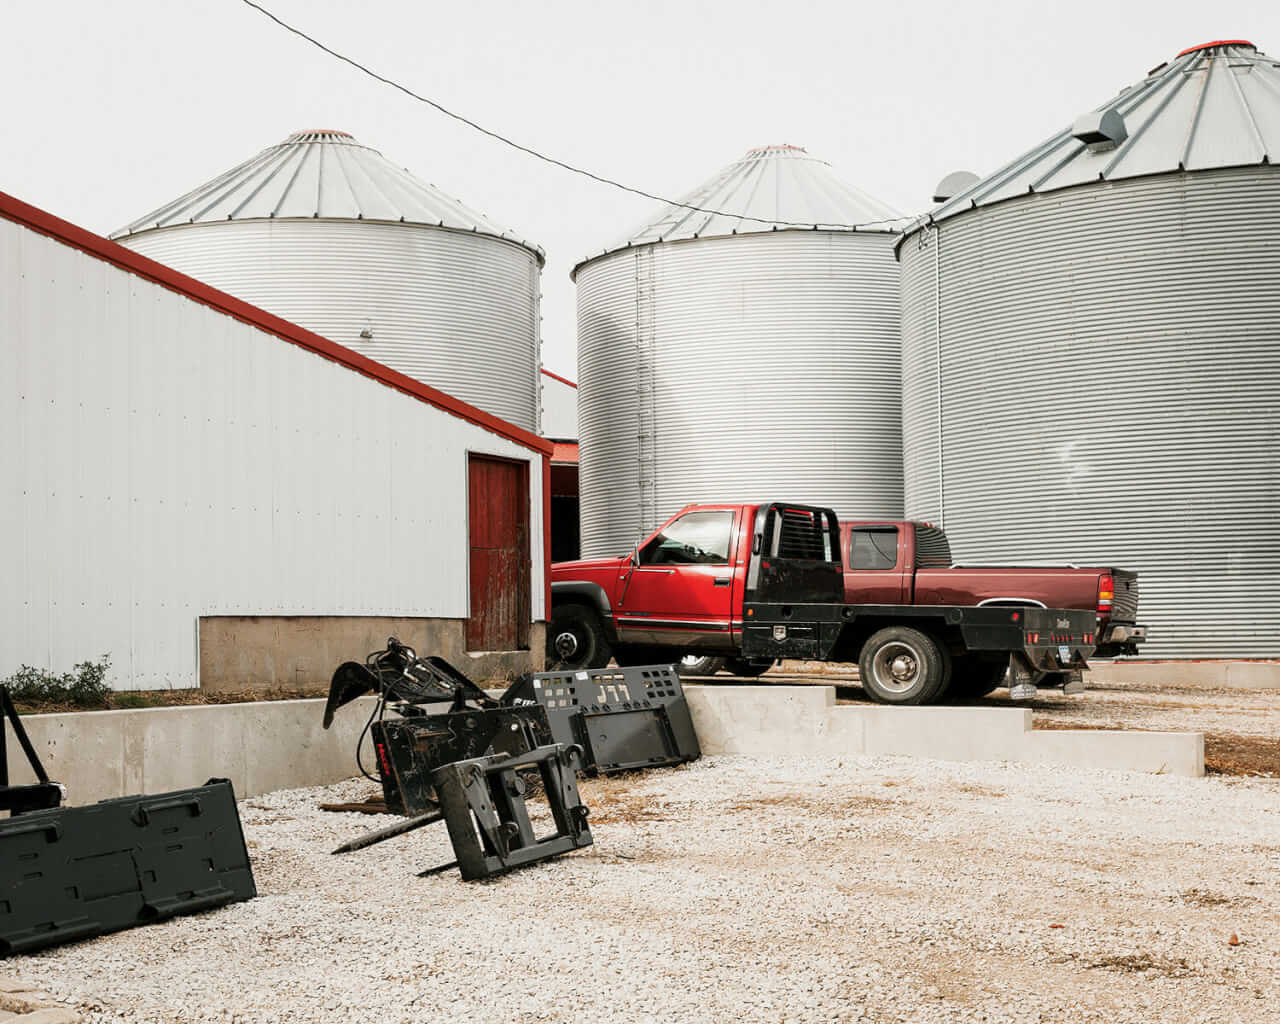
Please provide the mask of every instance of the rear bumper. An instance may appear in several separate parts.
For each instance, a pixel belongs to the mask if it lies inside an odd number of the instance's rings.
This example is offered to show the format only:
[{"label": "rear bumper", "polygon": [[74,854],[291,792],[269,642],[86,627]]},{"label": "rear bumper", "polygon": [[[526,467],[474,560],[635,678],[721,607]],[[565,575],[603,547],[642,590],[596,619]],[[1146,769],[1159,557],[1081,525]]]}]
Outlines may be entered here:
[{"label": "rear bumper", "polygon": [[1108,626],[1104,634],[1100,636],[1098,646],[1093,655],[1100,658],[1109,658],[1125,656],[1133,656],[1139,653],[1138,644],[1146,640],[1147,634],[1145,625],[1129,623],[1113,623]]}]

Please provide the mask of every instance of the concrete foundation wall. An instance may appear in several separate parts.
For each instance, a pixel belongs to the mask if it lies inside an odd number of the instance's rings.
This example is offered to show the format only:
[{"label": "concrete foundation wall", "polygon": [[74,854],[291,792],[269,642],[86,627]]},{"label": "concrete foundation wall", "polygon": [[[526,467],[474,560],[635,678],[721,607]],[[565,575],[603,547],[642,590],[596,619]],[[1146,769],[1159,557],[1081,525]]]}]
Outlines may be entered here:
[{"label": "concrete foundation wall", "polygon": [[1145,684],[1155,688],[1162,686],[1256,689],[1280,689],[1280,662],[1250,661],[1170,661],[1148,662],[1125,661],[1113,663],[1096,662],[1086,677],[1086,681]]},{"label": "concrete foundation wall", "polygon": [[952,761],[1007,761],[1202,776],[1204,772],[1204,746],[1202,733],[1089,730],[1033,730],[1030,710],[974,707],[837,706],[833,686],[731,686],[690,684],[685,689],[703,752],[760,755],[814,754],[819,755],[901,755]]},{"label": "concrete foundation wall", "polygon": [[335,669],[345,660],[363,661],[368,652],[382,649],[390,635],[415,648],[420,655],[440,655],[476,681],[507,680],[529,671],[542,671],[545,652],[545,623],[532,623],[529,650],[501,652],[468,653],[465,645],[465,619],[334,616],[216,616],[200,618],[199,645],[199,676],[201,689],[219,692],[327,686]]},{"label": "concrete foundation wall", "polygon": [[[356,775],[355,746],[372,707],[373,698],[364,698],[340,710],[330,731],[321,729],[324,700],[317,699],[151,709],[24,716],[23,722],[50,777],[68,786],[68,803],[79,804],[136,793],[155,793],[198,785],[213,777],[231,778],[241,798],[286,788],[328,784]],[[1031,711],[996,708],[837,706],[831,686],[727,686],[689,684],[685,689],[704,754],[844,756],[891,754],[952,761],[1006,761],[1203,776],[1203,734],[1080,730],[1031,730]],[[9,777],[16,784],[35,781],[19,745],[8,744]]]},{"label": "concrete foundation wall", "polygon": [[[85,804],[108,798],[141,793],[155,793],[199,785],[213,777],[231,778],[239,798],[280,789],[332,783],[356,775],[355,746],[372,707],[373,698],[364,698],[341,709],[329,731],[321,728],[324,700],[269,701],[237,704],[23,716],[23,723],[50,778],[66,785],[68,804]],[[36,781],[19,746],[10,742],[8,753],[10,779],[16,784]]]}]

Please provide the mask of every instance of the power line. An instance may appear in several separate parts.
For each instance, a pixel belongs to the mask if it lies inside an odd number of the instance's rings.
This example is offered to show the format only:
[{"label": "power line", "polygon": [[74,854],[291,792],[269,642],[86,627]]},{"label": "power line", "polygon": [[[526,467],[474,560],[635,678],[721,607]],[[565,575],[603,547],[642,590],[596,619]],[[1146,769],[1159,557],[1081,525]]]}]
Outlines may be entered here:
[{"label": "power line", "polygon": [[808,222],[773,220],[700,206],[669,198],[637,188],[558,159],[515,141],[447,108],[438,102],[416,92],[396,81],[382,75],[363,64],[335,50],[293,25],[288,23],[254,0],[241,0],[244,4],[256,10],[281,27],[335,58],[380,82],[393,88],[484,135],[537,159],[606,185],[659,202],[684,209],[759,223],[798,228],[823,228],[849,230],[886,226],[899,223],[905,218],[895,218],[852,224],[826,224],[818,225]]}]

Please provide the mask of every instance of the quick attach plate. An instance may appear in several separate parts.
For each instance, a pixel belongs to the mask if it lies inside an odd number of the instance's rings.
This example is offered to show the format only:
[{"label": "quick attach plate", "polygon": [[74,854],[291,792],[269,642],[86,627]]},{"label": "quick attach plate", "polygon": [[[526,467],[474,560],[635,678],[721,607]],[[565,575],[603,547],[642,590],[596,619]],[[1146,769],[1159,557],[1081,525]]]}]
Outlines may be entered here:
[{"label": "quick attach plate", "polygon": [[37,810],[0,822],[0,956],[21,953],[254,898],[256,889],[230,781],[214,779],[200,787],[168,793],[112,799],[90,805]]},{"label": "quick attach plate", "polygon": [[[464,880],[483,879],[593,844],[593,839],[587,823],[589,810],[583,805],[576,784],[575,763],[581,751],[562,744],[552,744],[512,757],[487,757],[457,762],[438,768],[433,777],[457,861],[422,873],[426,876],[457,865]],[[526,785],[520,773],[536,768],[557,830],[552,835],[537,836],[525,800]]]},{"label": "quick attach plate", "polygon": [[517,755],[553,742],[546,712],[540,705],[486,709],[467,709],[450,713],[416,715],[410,718],[388,718],[374,723],[371,730],[388,811],[395,814],[414,816],[429,813],[436,807],[433,773],[444,764],[490,755]]},{"label": "quick attach plate", "polygon": [[584,769],[592,774],[674,765],[698,759],[700,749],[678,673],[671,664],[612,669],[570,670],[535,674],[521,678],[501,698],[504,705],[521,706],[540,705],[545,708],[555,742],[582,746],[584,753]]}]

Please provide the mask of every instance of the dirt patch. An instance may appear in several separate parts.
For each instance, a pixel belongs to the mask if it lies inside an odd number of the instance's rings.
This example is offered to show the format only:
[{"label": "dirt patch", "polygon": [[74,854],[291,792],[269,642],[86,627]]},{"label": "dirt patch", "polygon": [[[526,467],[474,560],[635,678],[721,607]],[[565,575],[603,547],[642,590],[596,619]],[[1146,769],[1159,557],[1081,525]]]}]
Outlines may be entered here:
[{"label": "dirt patch", "polygon": [[981,784],[965,782],[957,785],[955,788],[962,792],[978,796],[989,797],[1002,797],[1007,795],[1007,791],[998,787],[986,786]]},{"label": "dirt patch", "polygon": [[1234,897],[1197,888],[1193,888],[1180,893],[1172,899],[1191,905],[1205,907],[1216,907],[1242,904],[1255,901],[1247,897]]},{"label": "dirt patch", "polygon": [[746,812],[768,807],[783,807],[821,813],[884,809],[898,806],[901,802],[885,798],[870,796],[843,796],[827,800],[812,794],[793,792],[748,798],[731,803],[727,809],[731,811]]},{"label": "dirt patch", "polygon": [[1244,776],[1257,775],[1272,777],[1280,776],[1280,740],[1226,733],[1210,733],[1205,735],[1205,755],[1206,771],[1213,774]]},{"label": "dirt patch", "polygon": [[579,794],[590,812],[589,821],[590,825],[670,820],[670,815],[653,793],[644,791],[645,776],[637,773],[625,773],[616,775],[579,779]]},{"label": "dirt patch", "polygon": [[1128,955],[1108,956],[1092,961],[1083,961],[1084,966],[1090,969],[1108,970],[1125,973],[1159,975],[1170,977],[1188,977],[1194,973],[1187,959],[1179,957],[1154,956],[1147,954],[1126,954]]}]

